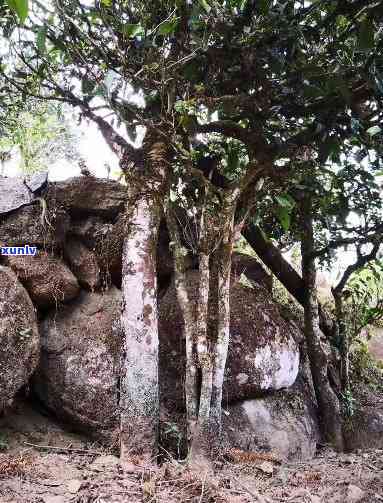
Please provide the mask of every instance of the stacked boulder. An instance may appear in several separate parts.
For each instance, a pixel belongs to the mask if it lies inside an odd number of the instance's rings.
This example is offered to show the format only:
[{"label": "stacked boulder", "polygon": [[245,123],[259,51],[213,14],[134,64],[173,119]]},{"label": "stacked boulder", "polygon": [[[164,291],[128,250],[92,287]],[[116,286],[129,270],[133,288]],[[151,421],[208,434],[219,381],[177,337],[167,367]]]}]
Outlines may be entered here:
[{"label": "stacked boulder", "polygon": [[[88,177],[81,177],[51,184],[43,183],[15,203],[4,204],[0,217],[0,246],[36,245],[39,251],[35,257],[2,257],[0,272],[0,366],[0,412],[8,404],[33,373],[33,390],[43,404],[62,419],[97,438],[112,441],[118,427],[118,397],[121,338],[119,326],[122,244],[124,229],[123,209],[126,202],[126,189],[116,182]],[[231,299],[231,339],[224,385],[224,431],[231,445],[247,449],[261,448],[275,452],[285,458],[305,458],[313,455],[318,437],[315,406],[308,384],[298,377],[302,370],[300,351],[302,336],[300,329],[285,317],[271,295],[271,278],[254,258],[236,253],[233,261]],[[159,306],[161,402],[165,411],[185,412],[182,384],[185,366],[181,316],[172,279],[172,261],[167,244],[166,229],[162,229],[158,247],[159,282],[161,287]],[[188,286],[191,299],[195,298],[197,283],[194,261],[190,260]],[[245,286],[239,280],[244,272],[253,287]],[[213,312],[209,324],[216,323]]]},{"label": "stacked boulder", "polygon": [[38,363],[40,347],[36,313],[33,305],[27,292],[21,284],[12,270],[0,265],[0,342],[1,346],[0,355],[0,414],[12,404],[15,394],[27,383]]}]

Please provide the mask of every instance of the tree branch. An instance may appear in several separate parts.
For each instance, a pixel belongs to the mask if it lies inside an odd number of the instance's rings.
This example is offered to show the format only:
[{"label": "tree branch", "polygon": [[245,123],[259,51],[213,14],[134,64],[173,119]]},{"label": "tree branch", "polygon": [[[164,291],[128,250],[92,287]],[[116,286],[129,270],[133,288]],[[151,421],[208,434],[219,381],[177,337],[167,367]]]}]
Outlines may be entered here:
[{"label": "tree branch", "polygon": [[371,261],[375,259],[380,247],[380,242],[381,241],[377,240],[374,245],[370,253],[366,255],[361,254],[360,246],[358,246],[357,254],[358,256],[356,261],[352,265],[348,266],[343,275],[341,279],[338,283],[335,288],[332,289],[333,294],[337,295],[341,294],[348,280],[352,274],[363,267]]}]

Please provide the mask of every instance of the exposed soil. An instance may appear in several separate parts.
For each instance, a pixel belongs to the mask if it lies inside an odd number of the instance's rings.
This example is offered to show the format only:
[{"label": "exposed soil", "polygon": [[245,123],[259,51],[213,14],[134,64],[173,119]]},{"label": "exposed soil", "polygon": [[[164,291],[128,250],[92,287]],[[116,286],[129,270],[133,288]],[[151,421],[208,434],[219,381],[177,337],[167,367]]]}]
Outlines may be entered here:
[{"label": "exposed soil", "polygon": [[[136,503],[140,502],[243,503],[255,502],[262,503],[278,502],[303,503],[383,503],[383,449],[339,455],[328,449],[322,449],[314,459],[305,463],[281,464],[272,461],[244,459],[238,464],[223,462],[217,464],[215,474],[209,477],[188,471],[183,465],[173,461],[153,470],[123,472],[116,457],[85,438],[69,432],[64,427],[25,403],[19,402],[14,411],[0,421],[0,503]],[[45,448],[38,448],[33,446],[50,446]]]}]

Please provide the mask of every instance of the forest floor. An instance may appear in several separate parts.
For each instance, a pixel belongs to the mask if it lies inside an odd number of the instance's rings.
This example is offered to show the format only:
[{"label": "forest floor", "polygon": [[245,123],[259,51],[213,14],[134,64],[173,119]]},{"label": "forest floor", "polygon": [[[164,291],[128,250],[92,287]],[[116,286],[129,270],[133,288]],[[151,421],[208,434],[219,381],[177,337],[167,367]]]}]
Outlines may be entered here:
[{"label": "forest floor", "polygon": [[167,463],[155,470],[138,473],[123,472],[116,457],[80,436],[67,432],[58,424],[25,403],[19,403],[15,410],[0,421],[0,503],[162,503],[225,503],[280,503],[383,503],[383,449],[339,455],[328,449],[322,449],[311,461],[279,464],[267,461],[248,464],[219,463],[216,467],[215,474],[208,477],[189,472],[184,466],[175,462]]}]

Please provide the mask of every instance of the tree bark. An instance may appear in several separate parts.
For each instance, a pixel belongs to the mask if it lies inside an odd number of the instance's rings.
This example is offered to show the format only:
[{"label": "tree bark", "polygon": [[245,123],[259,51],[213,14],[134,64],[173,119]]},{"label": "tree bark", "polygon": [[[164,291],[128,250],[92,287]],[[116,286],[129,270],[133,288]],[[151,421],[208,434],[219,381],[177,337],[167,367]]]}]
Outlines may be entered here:
[{"label": "tree bark", "polygon": [[120,382],[121,438],[121,457],[123,462],[130,462],[134,460],[150,465],[157,453],[158,421],[159,415],[158,374],[158,340],[157,307],[156,250],[156,242],[160,219],[160,209],[154,201],[147,197],[141,197],[127,211],[127,220],[128,230],[123,247],[122,291],[123,303],[121,322],[124,338]]},{"label": "tree bark", "polygon": [[124,156],[120,163],[126,177],[129,195],[126,208],[126,230],[123,244],[122,271],[122,301],[121,324],[123,335],[123,350],[121,360],[120,385],[120,443],[122,464],[134,462],[144,465],[150,465],[156,461],[158,442],[159,410],[158,355],[159,342],[158,327],[156,256],[156,248],[160,222],[163,206],[163,192],[166,182],[168,147],[163,141],[158,139],[152,131],[147,131],[140,156],[136,156],[128,169],[124,164]]},{"label": "tree bark", "polygon": [[190,445],[193,438],[198,418],[198,404],[199,400],[198,377],[198,371],[194,343],[194,325],[195,321],[191,307],[186,282],[185,251],[182,246],[177,224],[171,209],[167,211],[167,224],[173,247],[173,252],[175,268],[175,286],[177,298],[184,322],[184,331],[183,336],[185,340],[186,359],[185,378],[185,398],[187,422],[187,429],[188,445]]},{"label": "tree bark", "polygon": [[303,228],[301,246],[302,256],[302,272],[305,289],[305,300],[304,304],[305,320],[305,333],[307,344],[308,353],[315,392],[317,400],[320,417],[320,422],[323,439],[333,445],[336,449],[340,451],[344,449],[342,430],[342,421],[339,401],[329,382],[327,370],[328,363],[326,354],[321,345],[319,323],[319,317],[317,296],[316,289],[316,272],[315,259],[313,258],[314,242],[313,226],[311,212],[311,203],[308,199],[302,206],[302,210]]},{"label": "tree bark", "polygon": [[197,337],[196,345],[199,365],[201,372],[201,387],[199,405],[198,420],[201,425],[209,422],[210,414],[213,372],[211,355],[209,351],[207,327],[208,327],[208,309],[209,299],[210,275],[209,254],[202,252],[199,256],[199,279],[196,323]]},{"label": "tree bark", "polygon": [[[305,291],[304,282],[300,275],[295,270],[283,257],[280,251],[274,246],[270,240],[266,239],[261,229],[257,225],[249,224],[243,232],[244,236],[250,245],[259,257],[296,300],[303,306],[305,302]],[[335,328],[334,324],[323,308],[318,304],[320,328],[327,338],[332,339],[335,334]]]},{"label": "tree bark", "polygon": [[230,288],[232,257],[234,239],[233,241],[234,228],[235,202],[230,201],[226,203],[226,214],[227,224],[225,227],[220,248],[220,254],[218,268],[218,315],[217,338],[215,348],[214,375],[212,394],[212,419],[216,437],[218,441],[221,435],[222,417],[222,393],[224,378],[224,373],[227,359],[230,335]]},{"label": "tree bark", "polygon": [[349,371],[349,340],[343,302],[343,293],[333,290],[333,295],[335,304],[335,308],[337,327],[337,337],[339,341],[339,346],[341,362],[341,367],[340,372],[342,392],[346,393],[350,390]]}]

